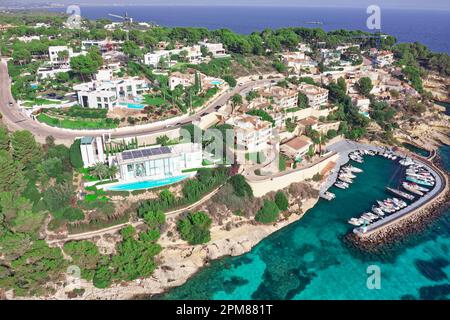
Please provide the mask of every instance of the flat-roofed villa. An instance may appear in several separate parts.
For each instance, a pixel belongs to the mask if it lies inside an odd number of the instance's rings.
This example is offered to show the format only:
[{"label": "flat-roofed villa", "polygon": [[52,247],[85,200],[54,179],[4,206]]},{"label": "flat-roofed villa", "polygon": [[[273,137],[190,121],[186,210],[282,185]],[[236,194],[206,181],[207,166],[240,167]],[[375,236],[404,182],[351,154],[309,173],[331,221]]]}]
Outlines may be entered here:
[{"label": "flat-roofed villa", "polygon": [[226,52],[225,48],[224,48],[222,43],[211,43],[206,40],[199,42],[200,47],[201,46],[205,46],[215,59],[216,58],[220,58],[229,56]]},{"label": "flat-roofed villa", "polygon": [[283,53],[281,57],[284,64],[295,73],[300,74],[304,68],[312,68],[317,66],[317,62],[316,62],[302,52],[291,52],[287,53]]},{"label": "flat-roofed villa", "polygon": [[186,60],[190,63],[197,64],[203,61],[200,45],[194,45],[192,46],[184,47],[171,50],[159,50],[152,53],[148,53],[144,55],[144,64],[157,68],[162,58],[169,62],[169,66],[171,63],[171,55],[179,55],[182,51],[186,51]]},{"label": "flat-roofed villa", "polygon": [[103,145],[102,137],[82,137],[80,140],[80,149],[84,166],[86,168],[94,165],[97,163],[102,162],[102,163],[106,161]]},{"label": "flat-roofed villa", "polygon": [[393,52],[385,50],[376,53],[374,62],[377,66],[382,67],[392,64],[394,61],[394,56]]},{"label": "flat-roofed villa", "polygon": [[130,107],[130,105],[134,105],[142,99],[141,96],[148,90],[148,85],[145,79],[137,78],[122,78],[110,80],[93,81],[73,86],[77,94],[79,103],[82,107],[89,108],[108,109],[110,110],[116,107]]},{"label": "flat-roofed villa", "polygon": [[311,107],[315,109],[319,109],[320,107],[321,106],[327,104],[328,100],[328,90],[314,85],[308,84],[304,84],[304,83],[299,86],[299,91],[306,95],[308,98],[308,103]]},{"label": "flat-roofed villa", "polygon": [[171,146],[161,146],[145,147],[134,150],[125,151],[116,155],[112,163],[119,167],[119,180],[122,182],[142,181],[147,180],[160,179],[174,176],[181,175],[184,170],[202,167],[202,149],[201,144],[193,143],[183,143]]}]

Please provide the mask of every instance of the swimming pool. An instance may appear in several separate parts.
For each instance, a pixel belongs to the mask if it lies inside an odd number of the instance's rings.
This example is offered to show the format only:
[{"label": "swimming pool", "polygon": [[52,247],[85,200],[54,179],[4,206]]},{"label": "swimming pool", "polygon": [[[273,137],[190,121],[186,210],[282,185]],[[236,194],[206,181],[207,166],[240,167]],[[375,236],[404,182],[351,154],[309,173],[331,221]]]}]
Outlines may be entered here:
[{"label": "swimming pool", "polygon": [[136,103],[120,103],[121,106],[125,106],[130,109],[144,109],[145,107],[144,105]]},{"label": "swimming pool", "polygon": [[363,112],[359,112],[359,113],[368,118],[370,118],[369,112],[365,111]]},{"label": "swimming pool", "polygon": [[213,85],[221,85],[222,83],[222,81],[218,80],[212,80],[211,83]]},{"label": "swimming pool", "polygon": [[174,176],[166,178],[154,180],[150,180],[114,185],[110,187],[105,187],[104,190],[119,191],[131,191],[136,190],[149,189],[159,187],[176,183],[181,181],[189,177],[191,175],[182,175],[178,176]]}]

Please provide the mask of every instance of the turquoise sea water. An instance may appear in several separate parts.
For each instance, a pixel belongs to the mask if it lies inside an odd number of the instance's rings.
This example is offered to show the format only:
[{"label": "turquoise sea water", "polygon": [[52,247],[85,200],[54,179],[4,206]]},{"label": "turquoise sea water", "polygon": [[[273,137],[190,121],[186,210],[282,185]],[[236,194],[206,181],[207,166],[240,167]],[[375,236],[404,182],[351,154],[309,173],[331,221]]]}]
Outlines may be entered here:
[{"label": "turquoise sea water", "polygon": [[[364,169],[348,190],[332,189],[337,198],[330,202],[322,200],[299,221],[275,233],[262,241],[247,254],[237,257],[227,257],[213,262],[198,273],[184,285],[173,289],[159,298],[168,299],[448,299],[450,294],[449,276],[450,272],[449,256],[450,244],[450,210],[425,231],[413,237],[409,237],[394,247],[387,248],[379,255],[369,255],[349,249],[343,242],[343,236],[353,228],[346,222],[350,217],[359,215],[364,211],[370,209],[373,201],[388,197],[383,188],[387,185],[396,185],[402,174],[401,170],[393,161],[378,157],[366,157],[365,164],[352,164]],[[369,265],[378,265],[381,271],[381,289],[369,290],[366,285],[367,269]],[[449,168],[449,147],[442,147],[441,151],[444,164]]]}]

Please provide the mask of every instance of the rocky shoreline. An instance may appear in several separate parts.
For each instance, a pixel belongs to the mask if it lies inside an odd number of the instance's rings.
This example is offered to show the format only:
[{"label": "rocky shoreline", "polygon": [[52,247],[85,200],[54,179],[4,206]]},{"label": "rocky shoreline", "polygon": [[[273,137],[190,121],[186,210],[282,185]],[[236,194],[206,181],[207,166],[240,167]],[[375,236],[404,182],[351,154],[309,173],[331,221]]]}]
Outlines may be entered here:
[{"label": "rocky shoreline", "polygon": [[[79,278],[74,285],[68,278],[64,286],[55,288],[56,292],[49,297],[40,297],[47,299],[81,299],[91,300],[104,299],[109,300],[142,299],[161,294],[172,288],[183,284],[203,267],[208,265],[210,261],[227,256],[238,256],[250,251],[259,242],[271,234],[298,220],[317,203],[318,198],[311,198],[301,202],[301,205],[296,205],[295,210],[291,210],[289,216],[271,225],[261,225],[248,220],[231,230],[225,230],[220,226],[214,226],[211,230],[211,240],[209,244],[193,246],[184,243],[162,244],[164,249],[160,259],[160,265],[150,277],[129,282],[117,283],[106,289],[95,288],[91,282]],[[73,294],[74,289],[83,290],[79,296]]]}]

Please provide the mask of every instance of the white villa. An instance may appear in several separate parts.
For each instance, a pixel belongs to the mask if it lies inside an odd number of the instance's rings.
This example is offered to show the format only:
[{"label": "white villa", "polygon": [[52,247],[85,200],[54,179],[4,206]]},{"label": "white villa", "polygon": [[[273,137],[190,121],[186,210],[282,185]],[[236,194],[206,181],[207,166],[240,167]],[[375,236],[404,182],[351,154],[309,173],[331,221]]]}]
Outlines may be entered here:
[{"label": "white villa", "polygon": [[308,84],[303,83],[298,87],[299,91],[305,94],[308,98],[308,105],[315,109],[319,109],[321,105],[325,105],[328,101],[328,90],[314,85]]},{"label": "white villa", "polygon": [[201,144],[187,143],[183,143],[171,146],[161,146],[145,147],[134,150],[126,151],[117,154],[112,162],[119,167],[119,171],[120,181],[125,181],[130,182],[166,178],[182,174],[183,169],[184,170],[202,167],[202,161],[203,157]]},{"label": "white villa", "polygon": [[156,51],[153,53],[148,53],[144,55],[144,64],[148,65],[154,68],[158,67],[161,60],[162,59],[166,60],[168,63],[170,60],[171,53],[172,52],[163,50],[161,51]]},{"label": "white villa", "polygon": [[306,52],[312,52],[310,45],[306,43],[302,43],[300,42],[297,47],[297,49],[301,52],[305,53]]},{"label": "white villa", "polygon": [[106,159],[103,146],[102,137],[82,137],[81,140],[80,149],[84,166],[86,168],[94,165],[97,163],[102,162],[102,163],[106,161]]},{"label": "white villa", "polygon": [[241,115],[229,119],[227,123],[234,126],[236,142],[238,150],[244,150],[249,152],[253,152],[260,151],[264,149],[268,148],[270,142],[272,138],[272,123],[260,119],[259,117],[250,115]]},{"label": "white villa", "polygon": [[382,51],[380,52],[379,52],[375,55],[374,64],[379,67],[384,67],[388,65],[391,65],[394,61],[394,54],[390,51]]},{"label": "white villa", "polygon": [[185,88],[191,86],[195,84],[195,73],[188,73],[174,72],[169,76],[168,81],[170,90],[174,90],[179,84]]},{"label": "white villa", "polygon": [[222,43],[211,43],[206,40],[199,42],[200,47],[201,46],[203,46],[207,48],[210,53],[211,51],[211,53],[214,58],[218,58],[227,57],[228,55],[226,52],[225,48],[224,48]]},{"label": "white villa", "polygon": [[79,104],[83,107],[88,108],[111,109],[118,107],[126,107],[128,102],[132,102],[140,98],[140,96],[144,94],[148,87],[146,80],[137,77],[133,78],[123,78],[111,80],[97,81],[93,81],[76,85],[74,86],[74,90],[77,92]]},{"label": "white villa", "polygon": [[341,51],[334,49],[322,49],[321,48],[320,53],[325,65],[331,64],[332,63],[339,62],[341,57]]},{"label": "white villa", "polygon": [[[49,46],[48,50],[49,62],[44,65],[37,70],[37,75],[39,79],[53,78],[59,73],[65,73],[71,71],[70,64],[70,59],[77,56],[82,55],[86,53],[85,51],[78,53],[74,53],[72,48],[65,46]],[[62,54],[64,52],[67,54]]]},{"label": "white villa", "polygon": [[189,63],[196,64],[201,63],[203,60],[201,52],[201,48],[200,45],[193,45],[195,46],[186,47],[170,50],[159,50],[152,53],[148,53],[144,55],[144,64],[151,66],[155,68],[159,65],[161,59],[164,59],[170,63],[170,59],[172,55],[178,55],[182,52],[186,52],[186,59]]},{"label": "white villa", "polygon": [[[49,46],[49,55],[50,63],[54,66],[64,67],[68,67],[70,64],[70,58],[74,55],[73,53],[73,49],[67,46]],[[67,56],[61,56],[62,52],[67,52]]]},{"label": "white villa", "polygon": [[302,52],[289,52],[291,53],[286,53],[281,55],[281,58],[284,64],[295,73],[297,74],[301,74],[302,73],[302,69],[309,68],[314,68],[317,66],[317,62],[316,62]]}]

